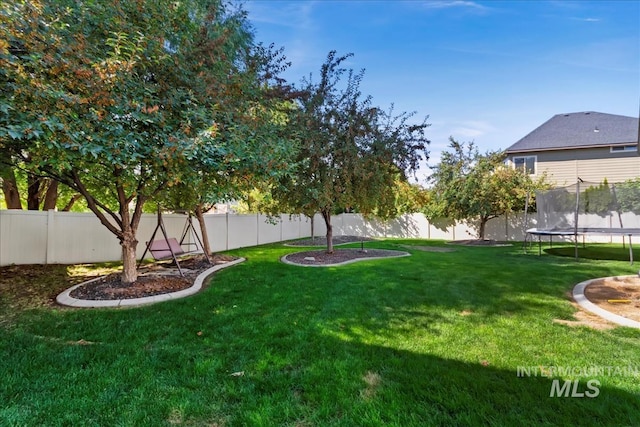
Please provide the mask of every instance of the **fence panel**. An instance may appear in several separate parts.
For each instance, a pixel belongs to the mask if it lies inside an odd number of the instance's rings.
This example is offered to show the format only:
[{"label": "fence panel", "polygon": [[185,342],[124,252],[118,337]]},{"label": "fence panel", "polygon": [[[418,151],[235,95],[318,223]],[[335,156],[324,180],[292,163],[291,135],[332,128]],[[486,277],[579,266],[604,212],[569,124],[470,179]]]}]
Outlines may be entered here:
[{"label": "fence panel", "polygon": [[454,239],[453,227],[454,223],[450,220],[446,219],[437,219],[429,222],[428,237],[426,238],[437,240],[450,240]]},{"label": "fence panel", "polygon": [[270,219],[268,216],[259,214],[261,215],[257,215],[258,245],[272,243],[282,241],[282,234],[281,230],[283,225],[280,218]]},{"label": "fence panel", "polygon": [[258,226],[257,215],[248,215],[228,214],[228,249],[234,249],[244,247],[254,246],[258,244]]},{"label": "fence panel", "polygon": [[[325,236],[326,234],[326,225],[322,215],[318,214],[317,213],[314,217],[314,236]],[[335,217],[332,217],[332,224],[334,224]],[[335,228],[334,226],[334,230],[335,232]]]},{"label": "fence panel", "polygon": [[414,214],[407,214],[389,221],[386,233],[386,237],[399,238],[429,238],[429,222],[423,214],[416,213]]},{"label": "fence panel", "polygon": [[[20,264],[71,263],[85,263],[120,260],[121,249],[117,238],[104,227],[92,213],[49,212],[0,210],[0,265]],[[207,214],[205,218],[211,250],[215,252],[261,244],[308,237],[312,234],[311,220],[305,216],[283,214],[276,224],[267,223],[265,215]],[[367,237],[418,238],[426,239],[459,240],[476,238],[475,230],[464,224],[445,219],[430,221],[422,214],[406,215],[390,221],[367,220],[358,214],[343,214],[331,217],[335,235],[355,235]],[[524,240],[524,230],[535,226],[535,219],[531,215],[525,220],[523,213],[503,218],[492,219],[487,225],[485,238],[518,241]],[[141,220],[138,232],[137,256],[141,257],[157,223],[157,214],[144,214]],[[187,216],[179,214],[165,214],[163,220],[169,237],[180,238],[186,225]],[[326,227],[322,215],[316,214],[313,221],[313,234],[320,237],[326,235]],[[638,218],[623,217],[625,225],[634,223]],[[606,237],[607,241],[622,242],[622,236]],[[196,242],[195,236],[192,232],[186,237],[186,242]],[[200,234],[198,221],[194,218],[195,233]],[[156,234],[155,239],[163,238],[161,234]]]},{"label": "fence panel", "polygon": [[21,264],[43,264],[47,262],[47,228],[48,216],[47,212],[0,210],[0,265]]},{"label": "fence panel", "polygon": [[[121,249],[117,237],[101,224],[97,217],[93,214],[89,215],[81,213],[68,213],[63,215],[49,210],[48,239],[47,263],[82,263],[101,262],[121,259]],[[145,245],[138,244],[138,256],[141,256]]]},{"label": "fence panel", "polygon": [[205,222],[207,230],[208,238],[211,251],[218,252],[228,250],[228,229],[227,225],[229,220],[228,214],[214,214],[210,215],[204,215]]},{"label": "fence panel", "polygon": [[280,218],[281,222],[281,235],[282,241],[292,240],[311,235],[311,219],[301,215],[292,215],[282,214]]}]

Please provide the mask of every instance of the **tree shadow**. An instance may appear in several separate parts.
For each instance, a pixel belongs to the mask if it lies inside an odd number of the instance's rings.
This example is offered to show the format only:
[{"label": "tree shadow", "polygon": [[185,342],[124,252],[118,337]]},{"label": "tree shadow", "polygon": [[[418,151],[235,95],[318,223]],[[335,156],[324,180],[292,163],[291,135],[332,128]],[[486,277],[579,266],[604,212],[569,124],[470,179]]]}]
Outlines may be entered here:
[{"label": "tree shadow", "polygon": [[[467,362],[439,357],[425,353],[396,349],[349,340],[336,343],[336,339],[324,336],[317,339],[316,345],[332,348],[339,347],[345,361],[354,360],[353,365],[340,368],[340,374],[349,376],[327,386],[351,388],[352,401],[334,405],[333,417],[358,423],[359,417],[366,416],[371,407],[385,407],[391,409],[381,410],[379,422],[389,425],[479,425],[524,426],[538,425],[609,426],[636,425],[640,422],[640,401],[638,395],[604,384],[607,378],[579,377],[567,386],[564,381],[574,379],[548,375],[547,367],[529,366],[515,371],[494,366],[492,361]],[[301,388],[303,396],[322,395],[308,385]],[[329,404],[311,397],[306,404],[318,405]],[[596,379],[599,383],[589,382]],[[313,370],[313,365],[306,368]]]}]

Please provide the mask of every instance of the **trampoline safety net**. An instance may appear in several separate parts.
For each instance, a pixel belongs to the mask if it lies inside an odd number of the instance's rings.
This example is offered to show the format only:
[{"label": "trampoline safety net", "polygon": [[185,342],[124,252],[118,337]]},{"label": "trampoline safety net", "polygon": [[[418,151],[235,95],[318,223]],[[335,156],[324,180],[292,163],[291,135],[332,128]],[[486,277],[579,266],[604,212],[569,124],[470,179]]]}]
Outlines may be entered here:
[{"label": "trampoline safety net", "polygon": [[640,234],[640,179],[614,184],[604,183],[581,182],[565,187],[536,192],[537,222],[536,229],[542,231],[571,231],[576,230],[580,233],[633,234]]}]

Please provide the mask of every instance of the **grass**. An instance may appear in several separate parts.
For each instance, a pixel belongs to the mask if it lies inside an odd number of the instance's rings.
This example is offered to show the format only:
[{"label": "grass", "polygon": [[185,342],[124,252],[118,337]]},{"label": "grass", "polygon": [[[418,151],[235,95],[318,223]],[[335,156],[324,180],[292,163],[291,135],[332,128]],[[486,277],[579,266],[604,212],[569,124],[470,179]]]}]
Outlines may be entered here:
[{"label": "grass", "polygon": [[[578,244],[578,257],[582,259],[605,260],[630,261],[630,256],[628,244],[623,249],[622,245],[610,244],[595,244],[591,243],[587,245]],[[563,245],[545,249],[547,253],[557,256],[575,257],[575,246],[564,244]],[[640,261],[640,249],[632,247],[633,261]]]},{"label": "grass", "polygon": [[[414,426],[437,425],[484,426],[579,425],[626,426],[640,425],[640,331],[626,328],[599,330],[557,323],[554,319],[572,320],[575,310],[567,296],[573,285],[585,279],[638,272],[626,261],[582,260],[523,252],[521,247],[456,247],[452,253],[411,250],[411,257],[361,262],[342,267],[306,268],[279,263],[281,255],[303,249],[269,245],[230,252],[247,258],[247,262],[218,273],[205,291],[186,299],[131,309],[78,310],[17,303],[4,293],[0,303],[6,310],[0,334],[0,419],[3,426],[25,425],[124,426]],[[588,391],[587,381],[598,380],[598,397],[549,397],[554,380],[578,380],[578,392]],[[440,241],[390,240],[366,244],[370,247],[407,250],[399,245],[442,246]],[[523,366],[538,374],[553,367],[571,369],[558,375],[517,376]],[[56,283],[89,273],[58,266]],[[31,279],[38,290],[53,286],[50,276]],[[619,370],[583,376],[580,371],[594,368]]]}]

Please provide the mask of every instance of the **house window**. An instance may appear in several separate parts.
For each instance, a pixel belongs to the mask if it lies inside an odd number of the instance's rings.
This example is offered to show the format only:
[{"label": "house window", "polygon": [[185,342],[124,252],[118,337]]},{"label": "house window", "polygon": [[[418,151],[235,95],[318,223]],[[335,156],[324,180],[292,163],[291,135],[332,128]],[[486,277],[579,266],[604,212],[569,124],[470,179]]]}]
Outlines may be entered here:
[{"label": "house window", "polygon": [[534,175],[536,172],[535,165],[536,167],[536,156],[524,156],[522,157],[514,157],[513,162],[515,169],[526,171],[530,175]]},{"label": "house window", "polygon": [[631,152],[635,152],[639,151],[637,145],[621,145],[617,146],[611,146],[610,148],[610,152],[612,153]]}]

